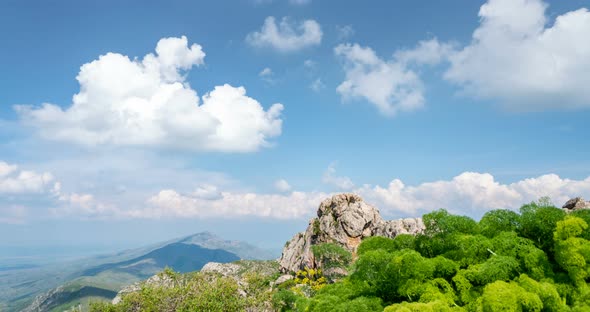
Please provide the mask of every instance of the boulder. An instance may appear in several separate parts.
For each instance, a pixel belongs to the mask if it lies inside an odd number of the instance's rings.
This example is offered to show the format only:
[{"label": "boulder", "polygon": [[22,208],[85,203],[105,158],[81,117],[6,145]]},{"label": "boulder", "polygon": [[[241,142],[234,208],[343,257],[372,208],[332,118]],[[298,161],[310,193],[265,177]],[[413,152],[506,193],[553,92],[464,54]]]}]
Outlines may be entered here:
[{"label": "boulder", "polygon": [[562,207],[564,209],[569,212],[569,211],[573,211],[581,209],[590,209],[590,202],[586,202],[583,198],[579,197],[577,197],[567,201]]},{"label": "boulder", "polygon": [[206,273],[217,273],[223,276],[228,277],[233,277],[237,275],[241,267],[239,265],[232,263],[227,263],[209,262],[202,267],[200,271]]}]

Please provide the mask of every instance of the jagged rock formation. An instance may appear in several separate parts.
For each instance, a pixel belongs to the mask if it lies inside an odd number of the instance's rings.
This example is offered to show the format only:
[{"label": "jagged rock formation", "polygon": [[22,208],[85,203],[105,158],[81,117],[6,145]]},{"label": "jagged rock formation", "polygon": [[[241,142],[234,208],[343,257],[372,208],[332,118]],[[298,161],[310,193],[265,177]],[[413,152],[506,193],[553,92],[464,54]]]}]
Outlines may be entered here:
[{"label": "jagged rock formation", "polygon": [[364,202],[360,196],[353,194],[346,193],[336,195],[323,201],[320,205],[317,213],[318,217],[311,219],[306,231],[295,235],[285,246],[279,262],[281,271],[285,273],[295,272],[301,269],[319,267],[311,250],[312,245],[324,243],[336,243],[354,254],[363,238],[374,236],[382,236],[392,238],[400,234],[416,234],[424,231],[424,225],[421,218],[384,221],[381,217],[378,209]]},{"label": "jagged rock formation", "polygon": [[569,212],[582,209],[590,209],[590,202],[585,201],[584,199],[580,197],[576,197],[567,201],[562,207],[566,212]]}]

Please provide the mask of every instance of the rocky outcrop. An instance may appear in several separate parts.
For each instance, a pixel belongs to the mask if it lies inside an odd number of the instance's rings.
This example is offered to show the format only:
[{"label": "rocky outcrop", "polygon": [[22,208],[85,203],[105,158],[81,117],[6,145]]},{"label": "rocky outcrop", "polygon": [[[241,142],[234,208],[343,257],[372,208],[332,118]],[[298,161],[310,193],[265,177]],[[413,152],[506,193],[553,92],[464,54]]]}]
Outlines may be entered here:
[{"label": "rocky outcrop", "polygon": [[137,292],[141,290],[142,285],[148,285],[152,286],[156,285],[160,287],[164,287],[168,288],[173,287],[174,282],[167,274],[160,273],[153,276],[142,282],[139,282],[123,287],[112,300],[112,304],[118,304],[122,300],[122,296],[129,293]]},{"label": "rocky outcrop", "polygon": [[590,202],[585,201],[584,199],[580,197],[576,197],[567,201],[562,207],[566,212],[569,212],[582,209],[590,209]]},{"label": "rocky outcrop", "polygon": [[383,236],[392,238],[400,234],[416,234],[423,231],[424,227],[421,218],[384,221],[376,208],[364,202],[359,195],[348,194],[339,194],[325,200],[321,203],[317,212],[318,217],[311,220],[305,232],[299,233],[286,243],[279,264],[282,272],[291,273],[306,268],[315,268],[319,266],[311,250],[311,246],[323,243],[335,243],[350,251],[354,256],[359,245],[364,238],[372,236]]}]

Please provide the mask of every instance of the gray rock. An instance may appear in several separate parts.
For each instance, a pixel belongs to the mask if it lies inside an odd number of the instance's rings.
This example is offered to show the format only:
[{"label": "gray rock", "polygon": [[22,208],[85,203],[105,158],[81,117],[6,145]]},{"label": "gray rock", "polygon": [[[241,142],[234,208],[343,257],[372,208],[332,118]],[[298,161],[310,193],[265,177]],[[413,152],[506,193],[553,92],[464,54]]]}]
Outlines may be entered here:
[{"label": "gray rock", "polygon": [[230,263],[225,263],[209,262],[202,267],[201,272],[208,273],[217,273],[222,275],[226,277],[231,277],[236,276],[239,270],[240,270],[240,266],[236,264]]},{"label": "gray rock", "polygon": [[159,273],[149,278],[144,282],[138,282],[124,287],[117,293],[116,297],[112,299],[112,304],[118,304],[122,299],[123,295],[130,293],[141,291],[142,285],[158,286],[168,288],[174,287],[174,281],[169,276],[164,273]]},{"label": "gray rock", "polygon": [[567,201],[562,207],[563,208],[567,210],[565,211],[573,211],[581,209],[590,209],[590,202],[586,202],[583,198],[579,197],[577,197]]},{"label": "gray rock", "polygon": [[305,232],[296,234],[285,246],[279,262],[281,273],[292,273],[305,268],[318,268],[320,264],[316,260],[311,250],[311,246],[323,243],[335,243],[348,250],[356,257],[356,250],[364,238],[372,236],[382,236],[392,238],[400,234],[415,234],[420,233],[425,229],[421,218],[384,221],[381,217],[378,209],[364,202],[360,196],[353,194],[346,193],[336,195],[323,201],[320,205],[317,213],[318,217],[311,219]]},{"label": "gray rock", "polygon": [[377,236],[381,236],[388,237],[392,238],[400,234],[411,234],[413,235],[421,233],[425,227],[421,218],[408,218],[404,219],[385,221],[379,225],[374,229],[373,235]]},{"label": "gray rock", "polygon": [[294,279],[295,278],[291,275],[287,274],[283,275],[282,275],[279,277],[273,282],[272,286],[276,286],[284,283],[290,280]]}]

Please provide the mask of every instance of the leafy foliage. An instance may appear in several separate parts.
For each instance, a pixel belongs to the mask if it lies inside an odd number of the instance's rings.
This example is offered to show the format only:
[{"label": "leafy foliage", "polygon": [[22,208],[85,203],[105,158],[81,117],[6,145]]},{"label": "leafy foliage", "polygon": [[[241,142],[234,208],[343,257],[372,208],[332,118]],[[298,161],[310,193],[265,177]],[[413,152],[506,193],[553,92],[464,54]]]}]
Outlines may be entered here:
[{"label": "leafy foliage", "polygon": [[417,236],[401,235],[393,239],[382,237],[373,237],[365,239],[358,248],[356,261],[350,266],[350,275],[336,283],[327,285],[308,298],[297,294],[289,299],[290,305],[282,311],[482,311],[590,311],[590,240],[590,231],[587,223],[590,219],[590,211],[575,212],[568,216],[560,209],[553,207],[549,199],[545,198],[539,201],[524,205],[519,213],[507,210],[491,210],[478,222],[466,217],[453,215],[444,210],[436,210],[423,216],[426,230]]},{"label": "leafy foliage", "polygon": [[323,243],[316,245],[312,246],[312,251],[316,259],[321,265],[325,269],[337,267],[345,267],[349,265],[352,260],[352,256],[350,252],[346,250],[342,247],[332,243]]},{"label": "leafy foliage", "polygon": [[[334,283],[328,283],[321,270],[308,269],[297,272],[294,279],[276,287],[271,292],[261,292],[256,302],[271,302],[266,306],[278,311],[462,311],[471,312],[506,311],[590,311],[590,232],[589,228],[590,212],[584,211],[568,214],[553,206],[548,198],[522,206],[519,213],[507,210],[492,210],[485,214],[479,222],[464,216],[456,216],[441,208],[423,216],[427,230],[415,236],[401,234],[395,238],[373,237],[365,239],[358,248],[355,260],[345,249],[333,244],[323,244],[312,247],[312,251],[324,268],[345,267],[350,274]],[[145,289],[124,298],[123,303],[118,305],[97,305],[96,311],[186,311],[190,310],[217,311],[247,310],[256,304],[238,295],[235,282],[221,278],[204,286],[189,282],[171,290]],[[253,277],[250,292],[255,292],[254,288],[264,288],[266,280]]]}]

